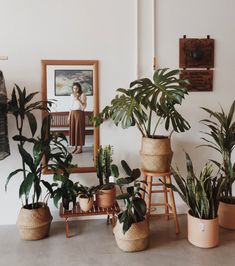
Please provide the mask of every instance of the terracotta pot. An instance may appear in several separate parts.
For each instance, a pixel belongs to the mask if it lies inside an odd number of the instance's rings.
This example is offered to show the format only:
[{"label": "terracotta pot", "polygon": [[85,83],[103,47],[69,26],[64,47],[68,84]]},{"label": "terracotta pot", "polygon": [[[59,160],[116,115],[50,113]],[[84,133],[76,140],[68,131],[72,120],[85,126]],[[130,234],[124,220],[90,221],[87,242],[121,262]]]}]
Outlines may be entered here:
[{"label": "terracotta pot", "polygon": [[40,203],[40,207],[36,209],[31,209],[21,208],[18,218],[17,223],[17,227],[18,227],[21,239],[26,240],[38,240],[44,238],[49,234],[50,226],[51,222],[53,218],[52,217],[49,209],[47,205]]},{"label": "terracotta pot", "polygon": [[120,249],[126,252],[131,252],[140,251],[146,249],[148,245],[149,241],[149,225],[147,221],[147,220],[132,224],[128,231],[124,234],[123,235],[122,227],[123,225],[117,220],[115,227],[114,226],[113,231],[115,238],[117,244]]},{"label": "terracotta pot", "polygon": [[171,149],[171,143],[169,138],[165,136],[156,136],[156,138],[147,138],[143,137],[142,140],[141,148],[140,152],[141,160],[141,167],[144,171],[151,172],[160,172],[158,173],[168,172],[170,169],[173,153]]},{"label": "terracotta pot", "polygon": [[218,212],[219,224],[221,227],[232,230],[235,230],[235,204],[231,204],[220,201],[219,206]]},{"label": "terracotta pot", "polygon": [[217,218],[208,220],[202,219],[197,218],[188,213],[187,219],[188,221],[188,241],[195,246],[202,248],[209,248],[216,247],[219,243],[218,216]]},{"label": "terracotta pot", "polygon": [[94,200],[92,196],[92,198],[87,198],[80,196],[79,198],[79,202],[81,210],[85,212],[87,212],[91,210],[92,209]]},{"label": "terracotta pot", "polygon": [[102,189],[98,191],[98,193],[96,195],[96,200],[97,206],[101,207],[102,208],[110,208],[115,204],[116,200],[116,190],[115,185],[113,188],[105,190]]}]

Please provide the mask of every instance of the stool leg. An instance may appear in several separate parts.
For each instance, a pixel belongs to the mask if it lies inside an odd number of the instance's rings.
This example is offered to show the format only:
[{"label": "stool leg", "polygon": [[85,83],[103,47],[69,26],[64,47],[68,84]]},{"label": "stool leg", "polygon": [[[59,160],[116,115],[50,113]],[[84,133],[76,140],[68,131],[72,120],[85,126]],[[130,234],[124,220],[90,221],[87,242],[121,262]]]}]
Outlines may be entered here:
[{"label": "stool leg", "polygon": [[152,188],[152,176],[148,176],[147,178],[149,179],[147,179],[148,185],[147,190],[148,196],[147,209],[147,213],[149,217],[151,214],[151,204]]},{"label": "stool leg", "polygon": [[[172,210],[173,214],[174,221],[176,229],[176,234],[179,234],[180,232],[178,219],[177,214],[175,203],[173,191],[172,189],[169,189],[171,201]],[[170,175],[167,177],[168,181],[167,179],[168,183],[172,184],[171,183],[171,177]]]},{"label": "stool leg", "polygon": [[[141,186],[142,189],[146,190],[147,189],[147,185],[142,183]],[[144,199],[145,199],[145,194],[147,194],[143,191],[141,191],[141,198]],[[144,175],[143,180],[143,181],[147,182],[147,175]]]},{"label": "stool leg", "polygon": [[[163,186],[164,195],[165,207],[165,220],[169,220],[169,211],[168,198],[168,194],[166,186],[164,185]],[[162,178],[164,184],[165,184],[166,182],[166,178],[164,175]]]}]

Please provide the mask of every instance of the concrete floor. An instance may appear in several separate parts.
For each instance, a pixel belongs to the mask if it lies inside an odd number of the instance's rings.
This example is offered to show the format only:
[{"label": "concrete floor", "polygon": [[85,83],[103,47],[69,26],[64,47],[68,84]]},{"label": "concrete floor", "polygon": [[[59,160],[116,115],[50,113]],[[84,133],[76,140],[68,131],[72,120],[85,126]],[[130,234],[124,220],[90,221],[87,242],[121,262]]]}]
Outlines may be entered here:
[{"label": "concrete floor", "polygon": [[60,222],[52,223],[50,237],[40,241],[24,241],[20,240],[15,226],[0,226],[0,266],[39,266],[43,265],[52,266],[78,266],[95,265],[104,266],[108,265],[117,266],[123,265],[134,266],[142,265],[175,266],[235,266],[235,231],[220,230],[220,243],[219,247],[211,249],[203,249],[197,248],[188,243],[186,237],[186,216],[180,216],[181,235],[177,236],[175,234],[173,220],[167,221],[160,218],[152,218],[151,223],[151,235],[149,248],[145,251],[134,253],[127,253],[120,251],[116,245],[113,235],[111,226],[107,226],[104,220],[74,221],[70,222],[71,236],[68,240],[65,237],[64,223]]}]

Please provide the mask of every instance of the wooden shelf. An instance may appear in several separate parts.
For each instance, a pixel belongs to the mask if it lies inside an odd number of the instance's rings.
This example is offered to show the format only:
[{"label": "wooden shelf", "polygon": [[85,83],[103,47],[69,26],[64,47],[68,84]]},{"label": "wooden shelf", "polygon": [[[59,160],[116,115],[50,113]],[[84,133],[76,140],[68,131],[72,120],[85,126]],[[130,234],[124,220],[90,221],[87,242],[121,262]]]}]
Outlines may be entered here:
[{"label": "wooden shelf", "polygon": [[59,212],[60,217],[65,219],[65,223],[66,235],[67,239],[69,236],[69,223],[68,225],[69,218],[79,217],[86,216],[103,215],[107,215],[107,224],[111,223],[110,222],[110,214],[111,216],[111,222],[113,226],[114,224],[114,216],[120,212],[120,209],[118,203],[116,202],[113,207],[109,208],[101,208],[97,206],[96,202],[95,201],[91,210],[87,212],[82,211],[78,202],[71,211],[64,209],[62,204],[61,202],[60,209],[60,214]]}]

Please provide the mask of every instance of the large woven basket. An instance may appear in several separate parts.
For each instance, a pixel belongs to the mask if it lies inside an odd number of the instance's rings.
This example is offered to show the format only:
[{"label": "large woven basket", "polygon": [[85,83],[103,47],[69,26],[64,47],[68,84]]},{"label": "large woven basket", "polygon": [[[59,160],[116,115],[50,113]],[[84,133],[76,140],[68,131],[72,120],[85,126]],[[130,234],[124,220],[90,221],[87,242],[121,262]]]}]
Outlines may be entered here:
[{"label": "large woven basket", "polygon": [[38,240],[44,238],[49,234],[50,226],[51,222],[53,218],[52,217],[49,209],[47,205],[40,203],[40,208],[35,209],[31,209],[21,208],[18,218],[17,223],[17,227],[18,227],[21,239],[26,240]]},{"label": "large woven basket", "polygon": [[115,239],[119,248],[124,251],[127,252],[132,252],[141,251],[147,248],[149,241],[149,225],[147,221],[147,220],[132,224],[129,230],[124,234],[123,233],[122,228],[122,224],[117,220],[115,227],[113,228],[113,232],[115,236]]},{"label": "large woven basket", "polygon": [[141,167],[144,171],[151,172],[156,172],[160,173],[167,172],[170,170],[171,161],[172,159],[173,153],[171,149],[171,143],[170,138],[169,138],[165,136],[159,136],[156,138],[142,138],[141,150],[140,151],[141,163]]}]

